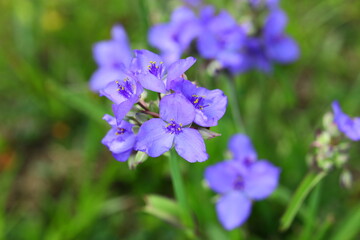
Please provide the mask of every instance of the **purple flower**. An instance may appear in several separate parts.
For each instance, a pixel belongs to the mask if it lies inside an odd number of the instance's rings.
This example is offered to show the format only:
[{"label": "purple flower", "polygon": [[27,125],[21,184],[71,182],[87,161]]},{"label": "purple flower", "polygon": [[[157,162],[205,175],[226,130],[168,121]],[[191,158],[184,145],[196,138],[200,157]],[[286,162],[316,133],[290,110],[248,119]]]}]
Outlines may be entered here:
[{"label": "purple flower", "polygon": [[216,59],[226,68],[235,68],[243,63],[245,60],[241,53],[243,46],[243,42],[245,39],[245,32],[237,23],[229,13],[223,10],[217,15],[215,15],[215,9],[209,6],[202,9],[201,14],[200,12],[203,29],[198,39],[197,46],[198,50],[202,57],[209,59]]},{"label": "purple flower", "polygon": [[184,7],[177,8],[172,14],[170,23],[165,23],[159,24],[154,26],[150,29],[148,38],[151,45],[161,50],[161,54],[167,64],[170,64],[180,59],[181,56],[185,50],[189,48],[190,44],[198,35],[200,31],[200,27],[198,18],[195,15],[191,9]]},{"label": "purple flower", "polygon": [[169,87],[172,81],[177,79],[179,77],[195,63],[196,59],[192,57],[189,57],[185,59],[181,59],[173,63],[169,67],[165,64],[163,59],[158,55],[147,50],[136,50],[135,53],[136,56],[134,62],[138,70],[135,74],[142,86],[147,89],[157,92],[164,93],[168,90],[170,90]]},{"label": "purple flower", "polygon": [[288,36],[284,34],[284,29],[287,23],[287,18],[284,12],[278,9],[271,11],[267,18],[263,31],[264,38],[266,49],[266,54],[268,58],[276,62],[284,64],[290,63],[296,60],[299,56],[299,51],[298,47],[296,43],[293,39]]},{"label": "purple flower", "polygon": [[234,134],[230,139],[228,145],[228,147],[232,154],[233,158],[233,159],[241,161],[246,164],[254,163],[257,159],[257,154],[252,144],[251,139],[247,136],[243,134]]},{"label": "purple flower", "polygon": [[115,159],[119,161],[126,161],[129,157],[133,149],[135,142],[136,138],[132,130],[133,125],[125,121],[117,121],[117,119],[109,115],[105,114],[103,119],[107,121],[112,128],[108,132],[104,138],[102,139],[102,143],[107,146],[112,153]]},{"label": "purple flower", "polygon": [[295,41],[284,33],[284,30],[287,23],[287,17],[280,9],[274,9],[269,14],[261,31],[261,35],[256,37],[254,36],[249,36],[244,42],[243,55],[246,60],[242,62],[242,64],[234,68],[234,72],[243,72],[252,69],[256,69],[265,72],[270,72],[272,69],[272,62],[277,62],[283,64],[291,63],[299,57],[299,50]]},{"label": "purple flower", "polygon": [[129,66],[132,58],[132,53],[128,41],[126,33],[121,25],[115,25],[112,29],[112,39],[107,41],[103,41],[98,43],[94,45],[93,50],[94,59],[98,65],[98,69],[92,76],[90,80],[90,88],[94,91],[98,91],[102,89],[110,82],[120,78],[122,74],[121,69]]},{"label": "purple flower", "polygon": [[340,131],[345,134],[348,138],[354,141],[359,141],[360,139],[360,117],[350,118],[347,114],[343,113],[338,101],[333,101],[332,106],[334,114],[334,121]]},{"label": "purple flower", "polygon": [[[224,161],[208,167],[205,171],[205,178],[210,187],[216,192],[221,195],[216,204],[216,210],[219,220],[226,230],[231,230],[240,226],[246,221],[250,214],[252,205],[252,200],[261,200],[269,196],[277,188],[280,170],[269,162],[265,160],[256,161],[256,155],[248,138],[244,135],[234,135],[230,142],[230,149],[234,152],[237,159]],[[243,161],[251,157],[252,161]],[[243,150],[245,154],[239,155]],[[236,144],[239,144],[236,150]]]},{"label": "purple flower", "polygon": [[105,96],[109,99],[116,104],[120,104],[126,101],[137,101],[143,91],[143,89],[141,85],[132,74],[126,74],[122,72],[118,75],[122,77],[113,81],[111,81],[104,89],[100,90],[100,95]]},{"label": "purple flower", "polygon": [[198,131],[187,126],[192,123],[195,117],[195,109],[191,103],[181,94],[175,93],[164,97],[160,102],[160,118],[151,119],[144,123],[140,128],[137,137],[137,141],[135,147],[136,150],[145,152],[152,157],[157,157],[171,149],[174,144],[176,152],[181,156],[181,157],[190,162],[201,162],[207,160],[208,157],[203,139]]},{"label": "purple flower", "polygon": [[205,88],[198,87],[189,81],[183,79],[180,81],[176,82],[174,90],[181,93],[192,103],[195,108],[195,117],[194,122],[200,126],[207,127],[216,126],[218,121],[224,114],[226,110],[227,102],[227,98],[222,91],[218,89],[214,90],[209,90]]}]

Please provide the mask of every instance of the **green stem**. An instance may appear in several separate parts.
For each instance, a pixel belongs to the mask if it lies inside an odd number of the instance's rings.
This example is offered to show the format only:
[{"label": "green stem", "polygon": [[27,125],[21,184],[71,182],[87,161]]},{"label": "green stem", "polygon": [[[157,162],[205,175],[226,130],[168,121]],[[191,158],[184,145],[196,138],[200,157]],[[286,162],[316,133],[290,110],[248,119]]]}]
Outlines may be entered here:
[{"label": "green stem", "polygon": [[293,220],[300,208],[303,202],[306,197],[310,192],[327,174],[328,173],[323,171],[318,173],[313,172],[309,172],[303,180],[290,201],[290,202],[287,208],[280,221],[281,221],[280,230],[284,231],[289,228]]},{"label": "green stem", "polygon": [[239,132],[245,133],[245,130],[243,122],[241,117],[240,110],[238,102],[237,94],[238,95],[237,91],[236,84],[234,77],[228,75],[227,80],[229,88],[229,95],[230,95],[228,99],[230,102],[232,115],[236,131]]},{"label": "green stem", "polygon": [[170,169],[172,181],[176,199],[182,210],[182,212],[181,219],[186,229],[186,233],[188,237],[194,239],[195,235],[193,231],[194,227],[194,225],[193,221],[189,212],[185,190],[178,163],[178,156],[174,149],[173,148],[170,152]]}]

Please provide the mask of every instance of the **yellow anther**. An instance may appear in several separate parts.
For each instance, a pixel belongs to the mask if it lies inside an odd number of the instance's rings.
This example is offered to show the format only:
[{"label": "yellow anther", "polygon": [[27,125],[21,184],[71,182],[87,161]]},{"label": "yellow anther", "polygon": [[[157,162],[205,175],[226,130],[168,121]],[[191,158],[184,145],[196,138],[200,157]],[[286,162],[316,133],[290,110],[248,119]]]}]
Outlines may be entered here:
[{"label": "yellow anther", "polygon": [[116,84],[119,84],[119,81],[115,81]]},{"label": "yellow anther", "polygon": [[195,104],[199,102],[199,101],[198,97],[193,103],[195,103]]}]

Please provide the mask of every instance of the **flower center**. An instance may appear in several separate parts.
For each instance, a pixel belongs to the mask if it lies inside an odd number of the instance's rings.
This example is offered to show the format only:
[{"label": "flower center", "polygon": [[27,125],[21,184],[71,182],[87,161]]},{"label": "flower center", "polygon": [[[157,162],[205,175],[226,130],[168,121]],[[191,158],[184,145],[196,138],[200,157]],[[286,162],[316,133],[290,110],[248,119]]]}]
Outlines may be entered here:
[{"label": "flower center", "polygon": [[115,134],[117,135],[121,135],[125,133],[126,131],[126,129],[118,127],[117,126],[117,130]]},{"label": "flower center", "polygon": [[244,188],[244,181],[242,177],[243,176],[237,176],[237,177],[233,184],[233,188],[236,190],[243,190]]},{"label": "flower center", "polygon": [[204,108],[209,106],[209,104],[206,104],[205,106],[205,96],[193,95],[192,96],[190,99],[191,103],[193,104],[196,109],[198,109],[203,110]]},{"label": "flower center", "polygon": [[124,97],[128,99],[129,98],[134,94],[133,86],[135,85],[131,84],[128,78],[125,78],[122,82],[116,81],[117,87],[118,87],[117,91]]},{"label": "flower center", "polygon": [[161,77],[162,72],[163,68],[163,62],[160,62],[158,66],[155,61],[150,61],[150,64],[148,66],[149,73],[153,74],[155,76],[160,79]]},{"label": "flower center", "polygon": [[182,132],[182,125],[181,123],[179,124],[172,120],[166,125],[166,131],[171,134],[176,134],[176,135]]}]

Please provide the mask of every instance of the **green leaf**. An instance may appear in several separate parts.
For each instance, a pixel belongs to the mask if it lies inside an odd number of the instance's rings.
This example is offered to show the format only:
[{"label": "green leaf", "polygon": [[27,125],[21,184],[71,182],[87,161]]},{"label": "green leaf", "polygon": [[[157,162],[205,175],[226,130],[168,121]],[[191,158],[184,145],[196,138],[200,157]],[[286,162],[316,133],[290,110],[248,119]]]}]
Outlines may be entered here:
[{"label": "green leaf", "polygon": [[303,202],[306,197],[315,186],[326,176],[327,172],[323,172],[317,173],[313,172],[309,172],[303,180],[290,201],[290,202],[287,208],[280,221],[280,231],[284,231],[289,228],[294,218],[298,212]]},{"label": "green leaf", "polygon": [[359,236],[356,234],[360,233],[360,204],[358,204],[355,208],[351,209],[346,217],[337,229],[337,232],[333,235],[332,240],[345,240],[358,239]]}]

